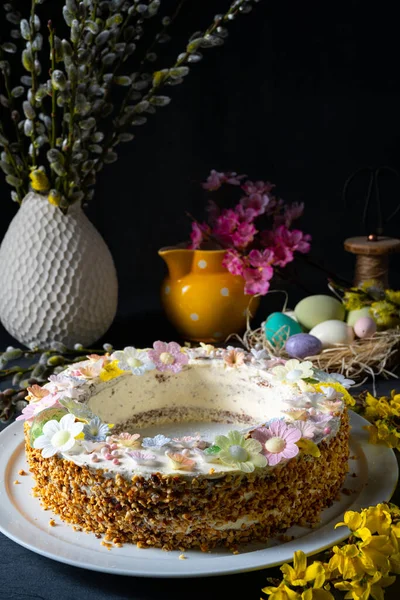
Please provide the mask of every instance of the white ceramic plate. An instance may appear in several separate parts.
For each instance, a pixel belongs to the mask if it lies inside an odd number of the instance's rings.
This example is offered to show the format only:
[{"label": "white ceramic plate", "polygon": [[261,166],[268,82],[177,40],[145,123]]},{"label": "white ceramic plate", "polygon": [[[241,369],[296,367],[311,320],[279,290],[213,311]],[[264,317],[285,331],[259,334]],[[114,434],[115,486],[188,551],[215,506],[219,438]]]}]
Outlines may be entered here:
[{"label": "white ceramic plate", "polygon": [[[149,577],[187,577],[208,576],[249,571],[273,566],[291,560],[295,550],[302,550],[308,555],[314,554],[338,542],[347,536],[347,529],[342,527],[334,530],[335,523],[342,520],[343,513],[347,510],[355,510],[389,500],[397,484],[398,472],[397,462],[393,451],[387,448],[368,444],[368,433],[362,427],[368,423],[357,414],[351,412],[351,453],[350,470],[344,487],[352,493],[341,494],[341,499],[323,513],[320,525],[317,529],[293,527],[286,534],[295,536],[294,540],[284,544],[274,540],[267,544],[253,544],[241,548],[239,555],[222,548],[206,553],[191,550],[183,553],[187,560],[179,559],[181,552],[177,551],[168,552],[157,549],[138,549],[134,544],[107,550],[93,534],[78,533],[50,512],[42,510],[38,499],[31,497],[32,477],[17,475],[20,469],[28,470],[24,452],[22,423],[13,423],[0,434],[0,530],[8,537],[24,547],[49,558],[78,567],[116,574]],[[55,527],[48,526],[52,517],[57,523]],[[19,485],[13,482],[19,480]]]}]

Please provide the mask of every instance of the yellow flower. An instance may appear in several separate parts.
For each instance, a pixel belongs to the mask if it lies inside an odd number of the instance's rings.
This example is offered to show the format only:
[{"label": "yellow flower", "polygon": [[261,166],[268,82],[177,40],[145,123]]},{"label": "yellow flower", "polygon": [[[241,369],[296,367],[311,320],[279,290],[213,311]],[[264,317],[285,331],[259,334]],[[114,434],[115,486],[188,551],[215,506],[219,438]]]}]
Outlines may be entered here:
[{"label": "yellow flower", "polygon": [[31,171],[29,176],[31,180],[31,187],[36,191],[40,192],[44,192],[48,190],[50,186],[49,181],[44,171],[39,169],[34,169],[36,170]]},{"label": "yellow flower", "polygon": [[398,305],[400,305],[400,291],[396,291],[388,289],[389,290],[385,290],[385,294],[387,299],[388,300],[392,303]]},{"label": "yellow flower", "polygon": [[370,574],[372,574],[377,570],[379,570],[385,574],[388,574],[390,570],[389,556],[397,551],[397,544],[393,544],[388,535],[372,535],[369,529],[363,528],[357,532],[357,536],[361,538],[362,542],[359,542],[360,555],[360,559],[365,571]]},{"label": "yellow flower", "polygon": [[355,405],[355,400],[347,390],[340,383],[332,382],[323,382],[314,385],[315,390],[319,392],[323,392],[323,388],[329,387],[337,392],[341,393],[344,401],[346,405],[351,407]]},{"label": "yellow flower", "polygon": [[332,572],[337,570],[343,577],[343,579],[352,579],[356,577],[364,575],[365,570],[359,556],[360,552],[356,544],[350,544],[342,547],[334,546],[333,549],[334,554],[331,558],[328,564],[328,570]]},{"label": "yellow flower", "polygon": [[363,514],[365,517],[365,521],[364,526],[368,528],[372,534],[377,533],[380,535],[388,535],[390,532],[392,523],[392,519],[390,514],[388,505],[384,504],[378,504],[377,506],[373,506],[363,510]]},{"label": "yellow flower", "polygon": [[303,592],[301,596],[301,600],[334,600],[333,596],[330,592],[320,588],[309,588]]},{"label": "yellow flower", "polygon": [[200,347],[205,351],[206,355],[210,355],[215,349],[215,348],[213,345],[200,342]]},{"label": "yellow flower", "polygon": [[360,514],[360,513],[353,511],[347,511],[344,516],[344,521],[336,524],[335,527],[336,528],[340,526],[347,526],[351,531],[355,531],[365,526],[365,522],[366,518],[365,511]]},{"label": "yellow flower", "polygon": [[301,452],[302,452],[306,455],[310,455],[318,459],[321,455],[320,451],[318,447],[315,443],[308,439],[300,439],[296,444],[299,448]]},{"label": "yellow flower", "polygon": [[61,202],[62,197],[60,193],[56,190],[51,190],[48,195],[48,202],[53,205],[55,206],[59,206]]},{"label": "yellow flower", "polygon": [[103,381],[108,381],[120,376],[124,374],[124,373],[125,372],[118,368],[118,362],[119,361],[115,360],[104,366],[100,373],[100,379]]},{"label": "yellow flower", "polygon": [[262,591],[270,596],[269,600],[301,600],[300,594],[290,588],[283,582],[281,582],[278,587],[268,586],[262,589]]},{"label": "yellow flower", "polygon": [[373,302],[370,309],[372,318],[376,321],[377,325],[383,329],[395,327],[400,324],[399,307],[389,302],[385,301]]},{"label": "yellow flower", "polygon": [[325,581],[325,571],[322,563],[316,561],[307,567],[307,559],[305,554],[301,551],[294,552],[293,567],[288,564],[282,565],[281,570],[283,572],[285,581],[290,583],[293,586],[304,586],[309,582],[314,581],[314,587],[320,588]]},{"label": "yellow flower", "polygon": [[395,577],[382,577],[381,573],[377,572],[370,578],[365,577],[350,581],[342,581],[335,583],[335,588],[339,590],[348,592],[344,597],[355,600],[368,600],[372,596],[376,600],[384,600],[384,593],[382,588],[387,587],[393,584],[395,580]]},{"label": "yellow flower", "polygon": [[362,295],[358,292],[353,292],[350,290],[345,292],[343,299],[343,303],[345,307],[348,311],[362,309],[365,305],[365,297],[363,293]]}]

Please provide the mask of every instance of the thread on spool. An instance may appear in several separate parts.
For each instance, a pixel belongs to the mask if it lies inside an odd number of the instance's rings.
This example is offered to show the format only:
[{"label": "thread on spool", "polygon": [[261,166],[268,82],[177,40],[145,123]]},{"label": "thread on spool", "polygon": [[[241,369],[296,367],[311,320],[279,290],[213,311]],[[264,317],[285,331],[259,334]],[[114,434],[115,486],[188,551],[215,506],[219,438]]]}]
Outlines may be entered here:
[{"label": "thread on spool", "polygon": [[357,254],[354,278],[354,285],[357,286],[363,282],[372,279],[380,282],[384,287],[388,287],[388,272],[389,264],[388,255],[365,255]]}]

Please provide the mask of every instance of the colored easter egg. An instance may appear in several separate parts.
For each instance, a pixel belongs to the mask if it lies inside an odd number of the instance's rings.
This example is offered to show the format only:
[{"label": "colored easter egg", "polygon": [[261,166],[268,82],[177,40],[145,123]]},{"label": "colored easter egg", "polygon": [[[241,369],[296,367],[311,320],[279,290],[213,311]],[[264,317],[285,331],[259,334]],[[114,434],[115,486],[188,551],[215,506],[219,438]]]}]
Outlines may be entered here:
[{"label": "colored easter egg", "polygon": [[310,331],[310,335],[317,337],[322,343],[323,348],[328,348],[333,346],[336,344],[350,344],[354,339],[354,332],[352,328],[342,321],[338,320],[328,320],[317,325]]},{"label": "colored easter egg", "polygon": [[346,319],[347,324],[350,326],[354,327],[355,323],[362,317],[371,317],[370,309],[368,306],[360,309],[352,310],[348,312]]},{"label": "colored easter egg", "polygon": [[338,320],[343,321],[345,316],[345,309],[342,303],[334,297],[325,295],[314,295],[305,298],[298,303],[295,308],[295,314],[299,323],[306,329],[310,330],[320,323],[330,320]]},{"label": "colored easter egg", "polygon": [[29,435],[30,444],[33,448],[33,443],[38,437],[42,435],[44,424],[49,421],[52,420],[60,421],[62,417],[68,413],[65,409],[57,407],[50,407],[39,412],[32,421],[30,430]]},{"label": "colored easter egg", "polygon": [[290,356],[294,358],[303,359],[309,356],[319,355],[322,350],[322,344],[320,340],[316,337],[312,335],[305,333],[300,333],[292,336],[286,341],[285,348],[287,352]]},{"label": "colored easter egg", "polygon": [[268,316],[265,325],[265,331],[266,339],[271,343],[275,345],[284,344],[285,341],[291,336],[302,332],[301,326],[293,319],[283,313],[275,312]]},{"label": "colored easter egg", "polygon": [[354,331],[357,337],[362,338],[371,337],[377,330],[377,326],[374,320],[371,317],[365,316],[358,319],[354,325]]}]

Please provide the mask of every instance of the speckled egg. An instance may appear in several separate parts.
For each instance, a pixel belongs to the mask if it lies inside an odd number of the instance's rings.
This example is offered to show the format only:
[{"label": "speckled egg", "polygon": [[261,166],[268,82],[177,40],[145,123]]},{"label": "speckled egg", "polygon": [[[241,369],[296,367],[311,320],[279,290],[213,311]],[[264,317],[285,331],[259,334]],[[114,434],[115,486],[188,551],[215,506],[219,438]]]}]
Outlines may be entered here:
[{"label": "speckled egg", "polygon": [[374,320],[371,317],[365,316],[358,319],[354,325],[354,331],[357,337],[362,338],[370,337],[374,335],[377,330],[377,326]]},{"label": "speckled egg", "polygon": [[316,337],[312,335],[305,333],[300,333],[292,336],[286,341],[285,348],[287,352],[290,356],[294,358],[303,359],[309,356],[319,355],[322,350],[322,344],[320,340]]},{"label": "speckled egg", "polygon": [[336,344],[349,344],[353,342],[354,338],[354,332],[352,328],[342,321],[338,320],[327,320],[327,321],[320,323],[311,329],[310,334],[318,338],[322,343],[323,348],[328,348],[333,346]]},{"label": "speckled egg", "polygon": [[310,330],[320,323],[330,320],[338,320],[343,321],[345,316],[345,310],[343,304],[334,297],[325,295],[314,295],[305,298],[298,303],[295,308],[295,314],[299,323],[305,328]]},{"label": "speckled egg", "polygon": [[268,316],[265,325],[265,332],[266,338],[270,343],[275,344],[283,343],[288,337],[302,332],[301,326],[294,320],[285,314],[279,312],[275,312]]},{"label": "speckled egg", "polygon": [[346,318],[346,321],[348,325],[354,327],[355,323],[362,317],[371,317],[370,311],[369,307],[362,307],[364,308],[349,311]]}]

